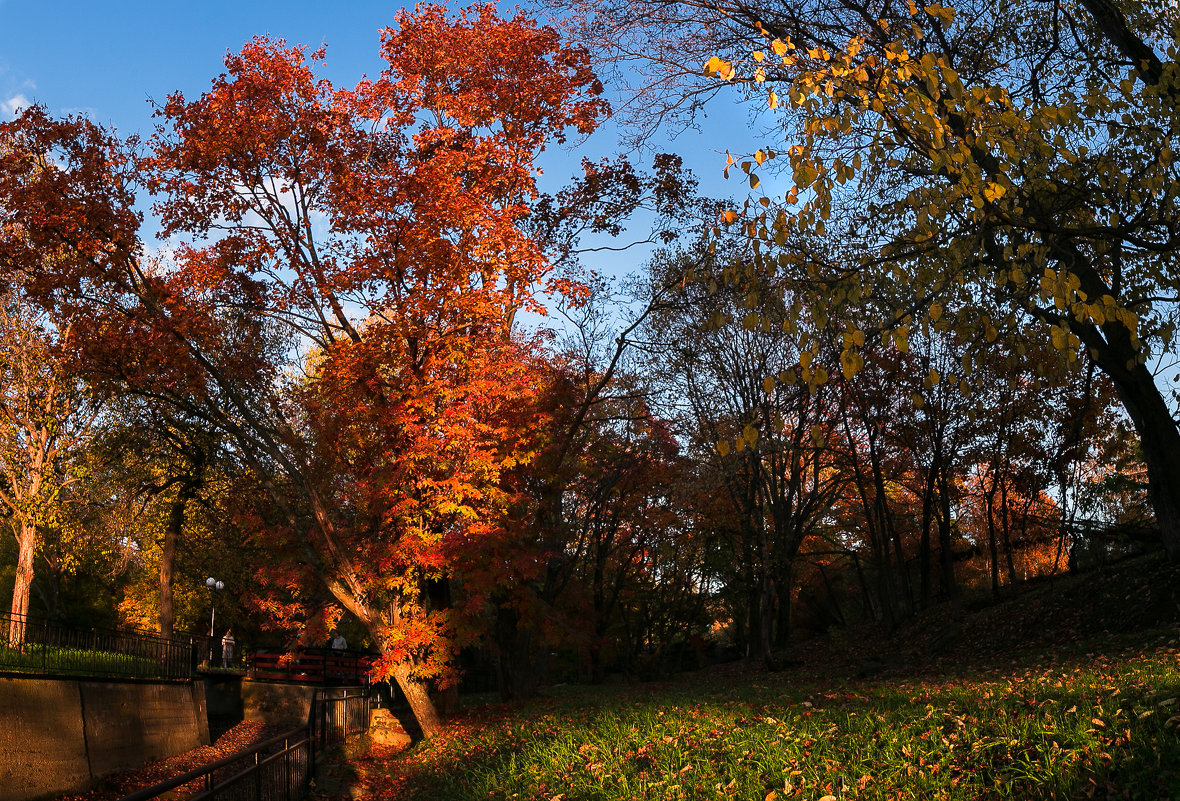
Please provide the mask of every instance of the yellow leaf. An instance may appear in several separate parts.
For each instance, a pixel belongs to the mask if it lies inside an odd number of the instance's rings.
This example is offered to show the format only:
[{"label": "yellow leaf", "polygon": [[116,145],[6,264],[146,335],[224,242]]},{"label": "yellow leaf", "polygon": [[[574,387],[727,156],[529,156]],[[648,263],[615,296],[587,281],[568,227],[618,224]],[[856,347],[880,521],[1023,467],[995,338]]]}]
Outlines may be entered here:
[{"label": "yellow leaf", "polygon": [[779,56],[783,56],[788,49],[786,43],[780,39],[777,38],[772,41],[771,46],[774,53]]},{"label": "yellow leaf", "polygon": [[726,440],[722,440],[717,443],[716,446],[718,453],[723,457],[727,456],[730,451],[730,443]]},{"label": "yellow leaf", "polygon": [[756,62],[762,62],[766,54],[762,51],[754,51],[752,55]]},{"label": "yellow leaf", "polygon": [[994,183],[989,183],[984,187],[983,194],[985,199],[990,202],[994,202],[1003,196],[1007,190],[1002,184]]},{"label": "yellow leaf", "polygon": [[934,386],[938,384],[940,380],[939,372],[935,369],[931,369],[928,374],[926,381],[929,386]]},{"label": "yellow leaf", "polygon": [[943,307],[938,302],[931,305],[929,313],[931,321],[936,322],[942,317]]},{"label": "yellow leaf", "polygon": [[732,63],[713,55],[706,64],[704,70],[704,75],[712,77],[719,77],[723,80],[730,80],[735,74],[735,70]]},{"label": "yellow leaf", "polygon": [[1054,348],[1059,351],[1065,350],[1067,345],[1067,334],[1066,330],[1055,325],[1051,330],[1051,341]]},{"label": "yellow leaf", "polygon": [[756,189],[760,184],[760,180],[756,174],[751,173],[749,177],[749,184],[751,189]]},{"label": "yellow leaf", "polygon": [[759,436],[759,432],[757,428],[751,424],[747,424],[743,430],[742,435],[745,440],[752,446],[757,442]]},{"label": "yellow leaf", "polygon": [[853,343],[858,347],[863,347],[865,343],[865,339],[864,332],[858,329],[853,332]]},{"label": "yellow leaf", "polygon": [[779,101],[776,92],[771,91],[768,96],[768,107],[772,110],[778,107]]},{"label": "yellow leaf", "polygon": [[953,21],[955,13],[953,8],[946,7],[932,4],[926,6],[924,10],[929,14],[949,24]]},{"label": "yellow leaf", "polygon": [[776,379],[772,376],[767,376],[763,382],[763,387],[765,392],[769,394],[773,391],[776,385]]},{"label": "yellow leaf", "polygon": [[915,407],[919,409],[923,408],[925,402],[923,396],[917,392],[913,392],[911,398],[912,396],[912,401]]}]

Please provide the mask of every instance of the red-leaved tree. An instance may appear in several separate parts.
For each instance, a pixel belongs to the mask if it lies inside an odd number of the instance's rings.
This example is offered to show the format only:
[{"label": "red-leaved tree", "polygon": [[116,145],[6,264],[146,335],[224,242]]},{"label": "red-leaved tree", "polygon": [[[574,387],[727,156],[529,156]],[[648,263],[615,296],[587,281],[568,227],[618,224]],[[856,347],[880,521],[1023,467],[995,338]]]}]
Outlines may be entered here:
[{"label": "red-leaved tree", "polygon": [[[566,289],[520,224],[534,195],[535,156],[569,130],[590,131],[605,108],[584,54],[521,15],[505,20],[488,4],[450,15],[438,5],[401,13],[380,41],[387,69],[352,89],[339,89],[314,74],[323,54],[260,37],[226,60],[226,70],[199,99],[173,95],[159,111],[161,124],[140,158],[112,135],[82,120],[55,120],[35,108],[0,129],[0,272],[39,273],[41,301],[87,309],[90,358],[138,390],[191,409],[233,438],[245,462],[268,481],[272,500],[287,518],[285,535],[300,557],[287,581],[313,581],[366,627],[428,736],[440,725],[426,689],[453,647],[448,617],[428,603],[427,583],[447,576],[453,548],[478,548],[495,536],[493,521],[508,502],[499,474],[522,458],[512,422],[517,400],[529,394],[530,344],[513,335],[513,314],[537,305],[536,292]],[[164,236],[186,240],[167,259],[146,257],[128,187],[138,179],[154,194]]]}]

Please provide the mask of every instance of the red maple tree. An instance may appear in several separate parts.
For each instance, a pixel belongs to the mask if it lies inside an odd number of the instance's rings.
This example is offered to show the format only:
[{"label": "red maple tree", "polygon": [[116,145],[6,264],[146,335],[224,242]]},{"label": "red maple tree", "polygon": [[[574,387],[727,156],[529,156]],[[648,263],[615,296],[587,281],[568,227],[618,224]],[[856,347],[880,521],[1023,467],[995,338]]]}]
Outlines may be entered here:
[{"label": "red maple tree", "polygon": [[[446,575],[453,548],[481,547],[505,503],[499,473],[523,457],[514,415],[532,390],[531,345],[513,333],[512,319],[520,308],[538,308],[536,293],[571,288],[554,276],[541,248],[519,225],[535,195],[536,155],[571,128],[589,132],[606,107],[584,54],[523,15],[503,19],[490,4],[450,14],[439,5],[402,13],[380,39],[386,70],[351,89],[337,88],[314,73],[325,54],[261,37],[226,59],[226,71],[196,100],[175,94],[158,110],[161,123],[142,157],[113,135],[82,119],[55,120],[36,107],[0,130],[0,271],[34,276],[41,301],[87,311],[86,355],[123,383],[195,411],[233,437],[244,462],[268,483],[300,558],[294,572],[313,580],[366,627],[429,737],[439,726],[426,686],[450,653],[448,615],[429,604],[425,584]],[[139,182],[154,195],[164,235],[187,242],[150,259],[140,242],[130,187]]]}]

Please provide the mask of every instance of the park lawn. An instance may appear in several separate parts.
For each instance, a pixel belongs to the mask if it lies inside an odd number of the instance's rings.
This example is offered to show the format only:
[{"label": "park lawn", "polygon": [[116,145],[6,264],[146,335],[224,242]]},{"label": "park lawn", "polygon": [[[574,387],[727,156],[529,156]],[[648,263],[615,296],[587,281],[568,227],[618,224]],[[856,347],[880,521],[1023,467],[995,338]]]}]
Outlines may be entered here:
[{"label": "park lawn", "polygon": [[5,672],[59,675],[148,678],[165,675],[157,661],[151,658],[121,653],[73,647],[65,647],[32,643],[27,643],[19,648],[0,645],[0,671]]},{"label": "park lawn", "polygon": [[492,704],[467,711],[433,742],[419,744],[404,754],[358,749],[340,768],[349,770],[361,797],[373,799],[561,799],[837,799],[1124,798],[1153,799],[1180,797],[1180,677],[1174,628],[1135,635],[1147,646],[1058,658],[1043,655],[1005,668],[919,678],[842,679],[813,675],[700,671],[668,684],[631,687],[555,688],[545,698],[524,706]]}]

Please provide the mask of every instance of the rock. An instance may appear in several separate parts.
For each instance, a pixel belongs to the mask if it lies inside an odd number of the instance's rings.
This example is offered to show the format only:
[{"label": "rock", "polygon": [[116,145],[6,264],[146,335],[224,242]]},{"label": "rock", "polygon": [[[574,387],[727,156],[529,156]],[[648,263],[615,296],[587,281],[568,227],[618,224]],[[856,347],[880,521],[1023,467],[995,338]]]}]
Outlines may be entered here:
[{"label": "rock", "polygon": [[389,709],[383,708],[373,708],[370,712],[370,727],[387,726],[401,727],[398,721]]},{"label": "rock", "polygon": [[411,743],[411,737],[403,731],[385,728],[371,728],[368,734],[369,740],[373,745],[390,746],[400,748],[407,748]]},{"label": "rock", "polygon": [[403,748],[408,747],[413,740],[402,728],[398,720],[388,709],[379,708],[371,710],[370,723],[368,737],[371,744],[376,745]]}]

